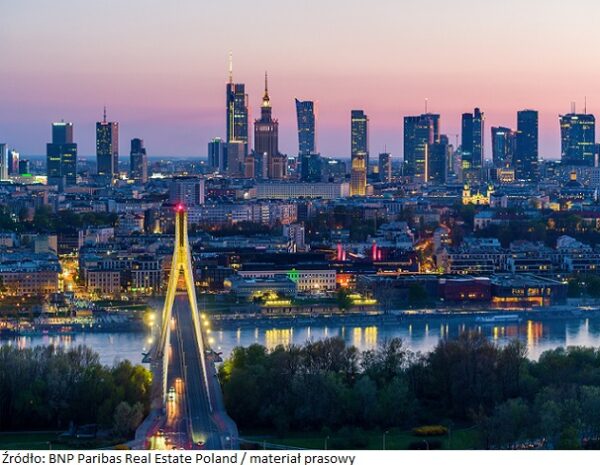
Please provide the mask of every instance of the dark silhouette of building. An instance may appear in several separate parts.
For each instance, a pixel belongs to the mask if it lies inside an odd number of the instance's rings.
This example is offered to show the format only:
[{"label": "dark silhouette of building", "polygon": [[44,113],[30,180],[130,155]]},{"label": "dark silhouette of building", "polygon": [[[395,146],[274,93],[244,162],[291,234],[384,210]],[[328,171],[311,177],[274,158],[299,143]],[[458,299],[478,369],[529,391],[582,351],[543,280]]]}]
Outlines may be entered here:
[{"label": "dark silhouette of building", "polygon": [[368,125],[369,119],[363,110],[351,110],[351,172],[350,195],[358,195],[362,196],[366,195],[366,185],[367,173],[369,162],[368,135]]},{"label": "dark silhouette of building", "polygon": [[77,144],[73,142],[73,123],[58,122],[52,124],[52,142],[47,144],[47,181],[49,185],[57,185],[60,187],[75,185],[77,181]]},{"label": "dark silhouette of building", "polygon": [[492,153],[493,163],[496,168],[511,168],[513,164],[513,159],[516,147],[516,132],[509,128],[503,127],[491,127],[492,147]]},{"label": "dark silhouette of building", "polygon": [[408,116],[404,117],[404,162],[405,174],[412,177],[417,182],[426,182],[428,179],[428,154],[430,145],[440,141],[439,125],[440,115],[438,114],[425,113],[417,116]]},{"label": "dark silhouette of building", "polygon": [[302,101],[295,99],[297,117],[299,148],[299,155],[306,155],[316,153],[316,136],[314,104],[313,101]]},{"label": "dark silhouette of building", "polygon": [[534,110],[522,110],[517,113],[517,131],[515,155],[513,161],[516,179],[521,180],[529,180],[534,181],[538,179],[539,172],[538,165],[538,112]]},{"label": "dark silhouette of building", "polygon": [[446,182],[448,174],[448,169],[450,153],[450,148],[447,136],[441,135],[439,141],[429,145],[428,148],[427,166],[427,182],[434,184],[442,184]]},{"label": "dark silhouette of building", "polygon": [[147,182],[148,176],[147,155],[143,140],[138,138],[131,139],[130,164],[130,174],[132,179],[143,183]]},{"label": "dark silhouette of building", "polygon": [[595,162],[595,117],[591,114],[577,114],[573,112],[565,115],[560,115],[561,145],[561,162],[566,165],[585,166],[594,166]]},{"label": "dark silhouette of building", "polygon": [[227,169],[227,145],[220,137],[216,137],[208,143],[208,164],[210,169],[214,171],[218,171],[221,173],[225,173]]},{"label": "dark silhouette of building", "polygon": [[118,167],[119,145],[118,141],[119,133],[119,127],[118,122],[109,122],[106,118],[106,108],[104,108],[103,121],[96,123],[96,143],[97,165],[97,173],[99,177],[103,177],[109,183],[118,176]]},{"label": "dark silhouette of building", "polygon": [[388,183],[392,181],[392,158],[390,153],[385,152],[379,154],[378,162],[379,180],[382,182]]}]

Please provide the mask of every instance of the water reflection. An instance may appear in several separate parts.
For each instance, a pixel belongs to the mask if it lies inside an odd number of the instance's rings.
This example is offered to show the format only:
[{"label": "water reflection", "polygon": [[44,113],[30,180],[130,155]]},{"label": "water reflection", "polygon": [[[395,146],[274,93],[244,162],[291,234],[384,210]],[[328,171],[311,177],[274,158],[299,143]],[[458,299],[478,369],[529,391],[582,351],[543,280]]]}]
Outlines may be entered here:
[{"label": "water reflection", "polygon": [[[218,344],[224,356],[228,356],[234,347],[240,345],[247,346],[253,343],[262,343],[270,349],[279,345],[298,344],[334,336],[343,338],[348,344],[353,344],[362,350],[374,348],[385,340],[395,337],[402,338],[406,347],[416,352],[427,352],[433,349],[440,339],[450,339],[458,337],[463,331],[478,331],[500,345],[517,338],[526,344],[529,356],[535,360],[545,350],[561,346],[578,345],[600,347],[600,318],[578,318],[567,320],[552,320],[540,321],[530,320],[500,324],[485,324],[472,320],[435,320],[428,322],[416,320],[391,326],[365,325],[352,325],[303,326],[271,328],[267,326],[245,327],[218,330]],[[116,360],[129,359],[136,363],[141,362],[141,353],[148,349],[148,334],[115,333],[111,334],[90,333],[64,336],[25,336],[14,339],[0,340],[0,344],[15,345],[20,348],[52,344],[70,348],[84,343],[99,352],[103,363],[111,364]]]}]

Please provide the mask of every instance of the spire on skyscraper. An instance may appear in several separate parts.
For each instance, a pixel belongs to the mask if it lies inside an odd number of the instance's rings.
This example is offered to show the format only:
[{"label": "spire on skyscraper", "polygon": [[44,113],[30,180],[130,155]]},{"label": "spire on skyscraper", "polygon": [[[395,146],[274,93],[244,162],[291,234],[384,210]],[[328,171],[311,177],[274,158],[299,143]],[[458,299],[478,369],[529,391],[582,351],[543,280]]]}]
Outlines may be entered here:
[{"label": "spire on skyscraper", "polygon": [[265,88],[264,93],[262,106],[265,107],[270,107],[270,99],[268,93],[268,76],[266,70],[265,72]]},{"label": "spire on skyscraper", "polygon": [[103,122],[106,123],[107,121],[107,113],[106,104],[103,109]]},{"label": "spire on skyscraper", "polygon": [[233,84],[233,66],[232,53],[230,50],[229,55],[229,83],[232,84]]}]

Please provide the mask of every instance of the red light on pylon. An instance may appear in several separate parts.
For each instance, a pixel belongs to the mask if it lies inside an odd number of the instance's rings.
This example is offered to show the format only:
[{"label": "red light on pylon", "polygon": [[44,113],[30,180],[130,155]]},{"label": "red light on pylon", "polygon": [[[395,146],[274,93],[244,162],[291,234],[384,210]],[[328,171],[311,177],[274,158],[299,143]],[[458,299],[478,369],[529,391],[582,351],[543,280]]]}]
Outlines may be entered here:
[{"label": "red light on pylon", "polygon": [[177,212],[183,212],[185,208],[183,204],[182,203],[178,203],[180,204],[177,204],[176,208]]}]

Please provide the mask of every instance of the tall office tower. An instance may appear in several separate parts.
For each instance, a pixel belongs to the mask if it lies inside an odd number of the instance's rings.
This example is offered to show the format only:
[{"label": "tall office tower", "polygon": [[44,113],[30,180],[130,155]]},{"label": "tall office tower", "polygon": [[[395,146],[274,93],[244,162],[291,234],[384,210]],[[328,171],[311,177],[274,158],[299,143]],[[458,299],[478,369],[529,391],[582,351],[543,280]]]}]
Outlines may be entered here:
[{"label": "tall office tower", "polygon": [[204,204],[205,192],[205,184],[203,178],[190,176],[182,176],[180,177],[174,177],[169,186],[169,202],[172,204],[182,204],[187,207],[197,206]]},{"label": "tall office tower", "polygon": [[442,184],[446,182],[448,174],[449,160],[451,153],[451,148],[449,145],[447,136],[441,135],[439,141],[428,145],[427,170],[427,182],[434,184]]},{"label": "tall office tower", "polygon": [[18,175],[20,154],[17,150],[11,149],[8,154],[8,172],[9,176],[12,175]]},{"label": "tall office tower", "polygon": [[561,143],[561,162],[566,165],[587,166],[594,166],[595,162],[594,149],[595,151],[595,117],[591,114],[577,114],[573,112],[565,115],[560,115]]},{"label": "tall office tower", "polygon": [[367,172],[369,163],[368,132],[368,127],[369,119],[363,110],[351,110],[351,172],[350,195],[355,195],[362,196],[366,195],[366,190]]},{"label": "tall office tower", "polygon": [[316,141],[315,120],[314,103],[311,101],[302,101],[295,99],[297,117],[299,148],[299,155],[306,155],[316,153]]},{"label": "tall office tower", "polygon": [[513,158],[513,166],[515,170],[515,177],[519,180],[537,180],[539,172],[538,165],[538,112],[534,110],[522,110],[517,113],[517,129],[515,154]]},{"label": "tall office tower", "polygon": [[311,101],[302,101],[295,99],[297,118],[299,147],[298,156],[300,167],[300,178],[305,181],[312,182],[316,182],[321,180],[321,161],[316,148],[316,129],[315,124],[316,120],[314,108],[314,103]]},{"label": "tall office tower", "polygon": [[30,174],[29,160],[28,160],[23,159],[19,160],[19,167],[18,174],[21,175],[26,175]]},{"label": "tall office tower", "polygon": [[380,153],[378,160],[379,180],[382,182],[389,183],[392,179],[392,158],[390,153]]},{"label": "tall office tower", "polygon": [[208,165],[210,170],[214,171],[218,171],[220,173],[225,173],[227,168],[227,143],[219,137],[216,137],[208,143]]},{"label": "tall office tower", "polygon": [[130,162],[130,177],[134,180],[143,183],[147,182],[148,176],[147,154],[146,149],[144,146],[144,140],[137,138],[131,139]]},{"label": "tall office tower", "polygon": [[404,154],[405,174],[412,177],[415,182],[426,182],[429,178],[427,171],[428,169],[428,154],[430,145],[440,141],[439,125],[440,115],[436,114],[426,113],[418,116],[408,116],[404,117]]},{"label": "tall office tower", "polygon": [[0,143],[0,181],[8,180],[9,176],[9,152],[8,147],[6,143]]},{"label": "tall office tower", "polygon": [[282,179],[285,175],[285,168],[283,164],[284,157],[278,152],[278,121],[272,118],[272,109],[268,91],[268,84],[267,75],[265,72],[265,89],[261,106],[261,117],[254,122],[254,145],[256,154],[263,157],[263,162],[266,162],[267,172],[267,177],[273,179]]},{"label": "tall office tower", "polygon": [[491,127],[492,147],[492,153],[493,163],[496,168],[510,168],[513,164],[513,158],[516,147],[516,133],[512,129],[504,127]]},{"label": "tall office tower", "polygon": [[58,122],[52,124],[52,142],[47,144],[47,176],[49,185],[57,185],[60,187],[75,185],[77,180],[77,145],[73,141],[73,123]]},{"label": "tall office tower", "polygon": [[247,157],[245,155],[246,143],[242,141],[232,141],[227,144],[227,161],[226,172],[228,176],[233,177],[242,177],[244,174],[244,166]]},{"label": "tall office tower", "polygon": [[118,142],[119,130],[118,122],[109,122],[106,118],[106,108],[104,108],[103,121],[96,123],[96,142],[97,164],[97,175],[103,177],[110,183],[118,176],[118,158],[119,146]]},{"label": "tall office tower", "polygon": [[481,180],[483,162],[484,158],[484,116],[479,108],[475,108],[473,113],[463,113],[462,118],[461,145],[463,178],[467,181],[477,182]]},{"label": "tall office tower", "polygon": [[[226,86],[226,142],[242,142],[245,144],[244,149],[244,158],[248,153],[248,145],[249,141],[248,134],[248,96],[245,91],[245,84],[241,83],[234,83],[233,79],[232,58],[230,53],[229,60],[229,80]],[[227,168],[223,166],[223,171]]]}]

